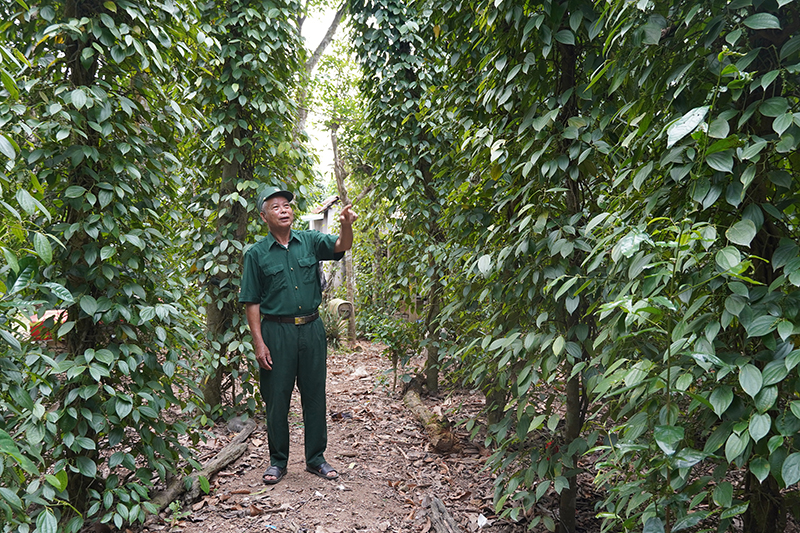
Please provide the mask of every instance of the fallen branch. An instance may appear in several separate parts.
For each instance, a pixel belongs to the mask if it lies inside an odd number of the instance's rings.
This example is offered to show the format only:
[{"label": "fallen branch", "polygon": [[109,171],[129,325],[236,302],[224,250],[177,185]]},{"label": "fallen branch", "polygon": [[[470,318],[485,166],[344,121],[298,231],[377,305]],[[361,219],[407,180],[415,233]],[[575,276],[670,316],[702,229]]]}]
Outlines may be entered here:
[{"label": "fallen branch", "polygon": [[429,438],[431,444],[436,451],[440,453],[446,453],[452,451],[457,442],[457,439],[450,430],[446,422],[442,420],[425,406],[420,397],[419,391],[420,387],[415,378],[402,396],[404,403],[420,422],[423,426]]},{"label": "fallen branch", "polygon": [[[244,454],[248,447],[245,441],[256,428],[256,423],[250,418],[244,427],[231,442],[226,445],[217,456],[206,462],[202,470],[188,476],[192,481],[192,485],[189,491],[189,497],[192,501],[198,498],[200,493],[200,476],[208,479]],[[150,501],[160,512],[186,491],[184,479],[176,479],[166,489],[153,497]]]},{"label": "fallen branch", "polygon": [[431,524],[437,533],[462,533],[462,531],[448,511],[441,500],[436,497],[431,497],[431,502],[430,506],[431,512]]}]

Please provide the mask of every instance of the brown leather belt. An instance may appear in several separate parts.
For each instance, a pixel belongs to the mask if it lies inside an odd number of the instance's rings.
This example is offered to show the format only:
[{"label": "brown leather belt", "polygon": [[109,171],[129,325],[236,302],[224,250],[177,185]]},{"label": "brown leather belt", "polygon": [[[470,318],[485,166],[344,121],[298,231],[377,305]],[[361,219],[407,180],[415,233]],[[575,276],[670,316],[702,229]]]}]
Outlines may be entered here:
[{"label": "brown leather belt", "polygon": [[296,325],[302,325],[315,321],[319,316],[319,312],[314,313],[309,315],[294,317],[283,316],[269,315],[265,314],[261,316],[263,319],[268,321],[282,323],[290,323]]}]

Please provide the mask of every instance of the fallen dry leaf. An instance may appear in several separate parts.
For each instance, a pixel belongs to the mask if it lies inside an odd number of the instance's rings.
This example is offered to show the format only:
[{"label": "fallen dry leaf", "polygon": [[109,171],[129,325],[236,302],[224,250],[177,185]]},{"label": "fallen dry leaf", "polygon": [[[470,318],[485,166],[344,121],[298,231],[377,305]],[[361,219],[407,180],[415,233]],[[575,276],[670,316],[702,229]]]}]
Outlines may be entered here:
[{"label": "fallen dry leaf", "polygon": [[258,516],[264,513],[264,510],[254,504],[251,504],[249,510],[249,515],[252,516]]}]

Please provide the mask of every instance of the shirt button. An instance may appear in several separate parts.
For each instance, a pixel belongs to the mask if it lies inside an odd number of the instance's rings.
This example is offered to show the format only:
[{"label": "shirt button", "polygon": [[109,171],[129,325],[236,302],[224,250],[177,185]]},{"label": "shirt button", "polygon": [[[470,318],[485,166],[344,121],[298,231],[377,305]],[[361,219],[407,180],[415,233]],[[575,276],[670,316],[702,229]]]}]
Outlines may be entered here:
[{"label": "shirt button", "polygon": [[298,290],[298,288],[296,285],[295,289]]}]

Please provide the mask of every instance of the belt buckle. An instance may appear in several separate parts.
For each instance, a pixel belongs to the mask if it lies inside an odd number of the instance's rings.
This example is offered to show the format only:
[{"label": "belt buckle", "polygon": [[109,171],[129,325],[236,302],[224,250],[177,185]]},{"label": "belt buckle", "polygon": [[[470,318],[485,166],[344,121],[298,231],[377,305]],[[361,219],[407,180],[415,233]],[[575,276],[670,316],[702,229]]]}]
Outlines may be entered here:
[{"label": "belt buckle", "polygon": [[306,322],[304,322],[304,317],[295,317],[294,320],[294,324],[297,325],[302,325]]}]

